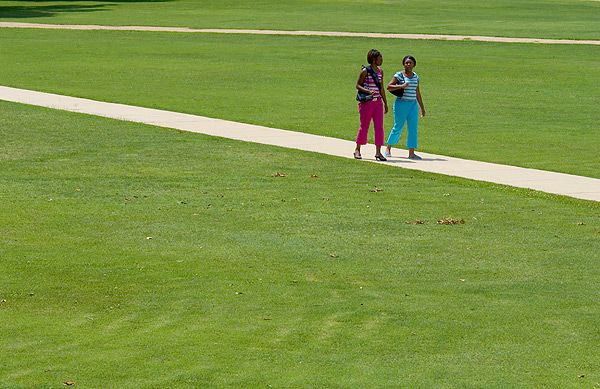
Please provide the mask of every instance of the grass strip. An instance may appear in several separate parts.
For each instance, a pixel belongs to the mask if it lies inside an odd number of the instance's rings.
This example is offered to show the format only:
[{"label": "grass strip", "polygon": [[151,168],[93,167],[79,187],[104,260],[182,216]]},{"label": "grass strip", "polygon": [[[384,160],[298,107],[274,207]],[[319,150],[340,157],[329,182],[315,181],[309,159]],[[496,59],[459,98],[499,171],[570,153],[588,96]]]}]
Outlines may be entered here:
[{"label": "grass strip", "polygon": [[[384,55],[385,78],[390,79],[407,53],[415,56],[428,116],[420,121],[420,149],[432,153],[600,178],[598,152],[600,139],[597,135],[600,107],[589,87],[600,83],[595,48],[522,44],[513,45],[475,42],[401,41],[346,38],[245,36],[211,34],[193,35],[168,33],[1,30],[4,63],[0,84],[100,100],[157,108],[353,140],[359,127],[354,85],[366,52],[376,46]],[[386,134],[394,124],[391,113],[385,117]]]},{"label": "grass strip", "polygon": [[416,3],[405,1],[384,2],[371,0],[358,2],[351,0],[233,0],[218,2],[205,0],[151,1],[120,0],[116,1],[47,1],[41,2],[19,1],[3,1],[0,7],[0,21],[22,21],[42,23],[171,26],[199,28],[231,28],[368,32],[377,32],[499,36],[533,38],[600,39],[600,29],[596,20],[600,5],[594,1],[550,0],[505,0],[501,1],[457,0],[450,2],[441,2],[434,0],[420,0]]},{"label": "grass strip", "polygon": [[[585,387],[600,380],[600,359],[594,351],[599,337],[598,278],[600,215],[599,204],[530,191],[261,145],[240,142],[10,103],[0,103],[0,189],[0,307],[3,323],[0,379],[3,388],[60,387],[69,380],[79,387],[318,386],[345,387]],[[441,225],[438,219],[465,219],[465,224]]]}]

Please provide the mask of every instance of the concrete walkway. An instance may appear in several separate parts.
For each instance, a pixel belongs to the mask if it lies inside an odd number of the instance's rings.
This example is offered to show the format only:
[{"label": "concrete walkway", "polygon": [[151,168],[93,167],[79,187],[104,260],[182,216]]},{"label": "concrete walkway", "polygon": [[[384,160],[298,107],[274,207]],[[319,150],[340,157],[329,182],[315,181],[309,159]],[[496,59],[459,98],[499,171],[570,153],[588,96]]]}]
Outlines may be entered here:
[{"label": "concrete walkway", "polygon": [[516,43],[557,44],[600,45],[600,40],[579,40],[535,38],[519,38],[484,36],[451,35],[431,34],[406,34],[384,33],[365,33],[322,31],[297,31],[275,30],[241,29],[196,29],[184,27],[135,26],[80,25],[67,25],[9,22],[0,22],[0,28],[22,28],[45,29],[76,30],[100,30],[123,31],[158,32],[201,33],[271,35],[313,36],[374,38],[379,39],[406,39],[429,40],[470,41]]},{"label": "concrete walkway", "polygon": [[[348,158],[352,158],[355,142],[345,140],[234,122],[181,113],[91,100],[0,86],[0,100],[8,101],[110,118],[199,133],[226,138],[296,149]],[[398,167],[442,174],[530,189],[582,199],[600,201],[600,179],[596,179],[559,173],[461,159],[419,152],[423,160],[417,161],[407,159],[407,151],[394,149],[395,155],[386,162],[378,162],[374,161],[375,149],[373,145],[367,145],[362,148],[363,160],[355,163],[373,162]]]}]

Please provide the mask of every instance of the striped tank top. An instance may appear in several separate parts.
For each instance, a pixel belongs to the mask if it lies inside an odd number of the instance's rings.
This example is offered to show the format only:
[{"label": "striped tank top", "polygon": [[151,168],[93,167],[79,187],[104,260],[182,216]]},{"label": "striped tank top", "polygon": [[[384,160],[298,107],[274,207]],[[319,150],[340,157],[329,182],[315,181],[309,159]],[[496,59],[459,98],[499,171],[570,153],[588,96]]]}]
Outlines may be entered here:
[{"label": "striped tank top", "polygon": [[[368,71],[362,86],[367,89],[375,91],[374,97],[377,98],[381,97],[380,94],[379,90],[375,82]],[[377,77],[379,80],[381,86],[382,84],[382,73],[383,73],[381,68],[378,69]]]},{"label": "striped tank top", "polygon": [[409,78],[401,73],[403,72],[398,72],[393,76],[398,80],[398,84],[401,85],[408,81],[409,85],[405,88],[403,95],[400,99],[406,101],[412,101],[416,100],[416,91],[419,84],[419,76],[413,72],[413,77]]}]

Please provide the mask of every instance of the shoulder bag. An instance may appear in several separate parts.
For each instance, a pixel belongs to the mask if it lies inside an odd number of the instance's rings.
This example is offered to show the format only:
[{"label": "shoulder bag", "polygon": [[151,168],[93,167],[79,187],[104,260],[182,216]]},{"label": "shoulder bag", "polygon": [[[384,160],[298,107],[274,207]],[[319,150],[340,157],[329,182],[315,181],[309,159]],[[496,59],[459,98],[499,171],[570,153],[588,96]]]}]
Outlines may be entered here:
[{"label": "shoulder bag", "polygon": [[[390,90],[390,94],[391,93],[397,97],[399,98],[403,96],[404,92],[404,89],[398,89],[396,90]],[[402,76],[404,80],[404,75],[402,75]],[[399,85],[401,85],[400,83]]]},{"label": "shoulder bag", "polygon": [[[360,102],[364,102],[373,100],[374,96],[370,94],[365,93],[359,90],[357,93],[356,100]],[[366,68],[371,77],[372,77],[380,92],[380,95],[382,92],[381,85],[377,76],[370,66],[367,66]]]}]

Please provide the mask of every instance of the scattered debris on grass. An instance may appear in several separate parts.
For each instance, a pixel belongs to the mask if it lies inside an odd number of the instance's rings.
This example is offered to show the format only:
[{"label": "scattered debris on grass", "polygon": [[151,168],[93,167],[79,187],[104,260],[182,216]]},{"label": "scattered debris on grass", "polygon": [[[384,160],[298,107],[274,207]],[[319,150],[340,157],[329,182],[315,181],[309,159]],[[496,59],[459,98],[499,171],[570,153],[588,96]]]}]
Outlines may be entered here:
[{"label": "scattered debris on grass", "polygon": [[373,189],[369,191],[374,192],[376,193],[382,191],[384,191],[384,189],[381,189],[376,187]]},{"label": "scattered debris on grass", "polygon": [[334,258],[338,258],[339,256],[336,254],[332,254],[334,253],[330,254],[330,257]]},{"label": "scattered debris on grass", "polygon": [[466,222],[464,218],[458,219],[447,218],[445,219],[439,220],[438,219],[437,224],[450,225],[461,224],[465,224]]},{"label": "scattered debris on grass", "polygon": [[584,222],[581,222],[577,223],[577,225],[586,225],[586,223]]},{"label": "scattered debris on grass", "polygon": [[283,173],[279,172],[275,173],[277,174],[271,174],[271,177],[287,177],[287,175]]},{"label": "scattered debris on grass", "polygon": [[416,220],[414,221],[405,221],[406,224],[412,224],[416,225],[420,224],[424,224],[425,222],[421,220]]},{"label": "scattered debris on grass", "polygon": [[315,174],[313,174],[309,176],[311,177],[309,178],[318,178],[319,176]]}]

